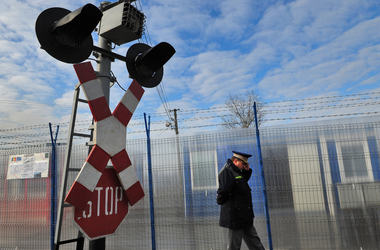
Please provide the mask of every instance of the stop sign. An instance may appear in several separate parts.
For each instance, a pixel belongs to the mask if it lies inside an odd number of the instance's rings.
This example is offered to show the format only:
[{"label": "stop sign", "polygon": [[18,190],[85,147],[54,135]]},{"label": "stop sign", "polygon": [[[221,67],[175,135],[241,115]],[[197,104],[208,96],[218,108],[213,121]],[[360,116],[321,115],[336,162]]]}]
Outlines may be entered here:
[{"label": "stop sign", "polygon": [[74,221],[79,230],[91,240],[114,234],[129,211],[129,203],[121,184],[118,178],[114,168],[106,168],[102,174],[92,196],[90,201],[88,201],[85,211],[75,208],[74,217]]}]

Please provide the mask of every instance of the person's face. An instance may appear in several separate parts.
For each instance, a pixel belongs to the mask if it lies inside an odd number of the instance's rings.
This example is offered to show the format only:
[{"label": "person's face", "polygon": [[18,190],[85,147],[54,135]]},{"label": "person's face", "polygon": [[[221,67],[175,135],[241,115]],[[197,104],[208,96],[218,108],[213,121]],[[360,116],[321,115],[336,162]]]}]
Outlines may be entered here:
[{"label": "person's face", "polygon": [[248,170],[249,168],[249,164],[244,162],[245,161],[239,160],[241,159],[236,159],[234,162],[235,166],[240,170]]}]

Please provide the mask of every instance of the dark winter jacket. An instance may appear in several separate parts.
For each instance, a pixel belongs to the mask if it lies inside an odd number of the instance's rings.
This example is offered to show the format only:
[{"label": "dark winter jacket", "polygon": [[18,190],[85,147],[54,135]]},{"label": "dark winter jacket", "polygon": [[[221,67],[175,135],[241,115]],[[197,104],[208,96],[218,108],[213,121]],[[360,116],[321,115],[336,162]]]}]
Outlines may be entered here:
[{"label": "dark winter jacket", "polygon": [[252,169],[240,171],[229,158],[226,164],[221,170],[218,177],[219,183],[219,187],[217,193],[217,202],[221,207],[219,225],[222,227],[233,229],[239,229],[249,227],[253,225],[253,221],[254,215],[252,205],[251,189],[249,186],[248,181],[252,173]]}]

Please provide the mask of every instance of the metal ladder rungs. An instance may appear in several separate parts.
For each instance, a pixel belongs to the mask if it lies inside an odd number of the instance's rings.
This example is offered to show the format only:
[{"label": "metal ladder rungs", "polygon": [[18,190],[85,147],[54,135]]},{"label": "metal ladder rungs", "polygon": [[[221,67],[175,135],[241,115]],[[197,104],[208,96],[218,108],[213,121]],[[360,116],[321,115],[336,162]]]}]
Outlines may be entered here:
[{"label": "metal ladder rungs", "polygon": [[91,138],[91,135],[87,134],[77,133],[73,133],[73,137],[74,136],[84,137]]},{"label": "metal ladder rungs", "polygon": [[88,101],[83,99],[78,98],[78,102],[87,103],[88,103]]},{"label": "metal ladder rungs", "polygon": [[74,171],[73,172],[82,170],[78,168],[69,168],[66,170],[70,171]]},{"label": "metal ladder rungs", "polygon": [[74,239],[66,240],[59,242],[59,246],[60,245],[71,243],[79,241],[77,240],[82,240],[80,238],[76,238]]},{"label": "metal ladder rungs", "polygon": [[81,248],[83,248],[84,242],[84,238],[82,237],[78,237],[78,238],[66,240],[58,242],[54,247],[54,250],[60,249],[59,248],[60,244],[61,245],[77,242],[77,246],[80,245],[81,245]]},{"label": "metal ladder rungs", "polygon": [[73,207],[74,206],[68,203],[66,203],[62,206],[65,208]]}]

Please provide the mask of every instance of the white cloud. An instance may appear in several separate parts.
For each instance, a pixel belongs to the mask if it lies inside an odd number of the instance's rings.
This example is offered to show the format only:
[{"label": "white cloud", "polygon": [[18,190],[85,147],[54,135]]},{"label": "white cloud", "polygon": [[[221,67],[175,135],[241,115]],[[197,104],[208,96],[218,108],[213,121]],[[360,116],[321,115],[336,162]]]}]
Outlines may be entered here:
[{"label": "white cloud", "polygon": [[[243,92],[247,89],[257,90],[266,101],[289,99],[297,99],[331,93],[351,93],[377,88],[379,77],[379,52],[380,36],[378,30],[380,23],[378,0],[352,0],[322,1],[308,0],[282,1],[243,0],[231,1],[224,0],[194,1],[161,0],[145,1],[141,4],[147,19],[148,33],[153,45],[165,40],[173,45],[177,52],[165,66],[163,85],[170,107],[184,109],[208,107],[224,103],[229,93]],[[3,127],[50,121],[68,121],[74,88],[77,81],[72,65],[60,62],[41,50],[34,31],[35,20],[42,11],[51,7],[59,7],[74,10],[89,2],[99,6],[100,1],[76,1],[8,0],[0,3],[0,100],[2,104],[12,100],[29,100],[28,107],[20,108],[20,104],[1,109],[0,124]],[[142,101],[139,105],[136,114],[162,112],[162,102],[155,88],[146,90]],[[122,87],[127,88],[131,82],[124,62],[116,60],[112,65],[112,70]],[[116,84],[111,90],[111,110],[116,106],[124,92]],[[132,43],[115,48],[114,52],[124,55]],[[89,111],[84,109],[79,113],[87,118]],[[42,103],[39,106],[30,102]],[[94,34],[95,44],[98,37]]]},{"label": "white cloud", "polygon": [[[325,91],[329,91],[350,87],[359,83],[366,78],[375,73],[375,69],[378,64],[378,60],[374,59],[378,53],[374,51],[371,53],[373,57],[371,65],[367,63],[368,55],[362,55],[368,50],[373,50],[372,45],[378,43],[380,39],[378,32],[375,31],[379,25],[379,18],[373,18],[375,19],[363,20],[350,28],[345,27],[337,21],[336,30],[330,34],[320,34],[317,36],[325,38],[320,44],[316,43],[317,47],[313,49],[313,45],[310,40],[309,46],[304,46],[305,48],[310,47],[310,50],[304,50],[301,56],[293,53],[294,57],[287,61],[282,61],[278,60],[278,66],[268,71],[265,77],[260,81],[259,86],[260,90],[274,98],[297,98],[297,96],[314,95]],[[351,10],[344,14],[339,16],[343,19],[353,14]],[[282,50],[285,56],[288,52],[287,48],[281,49],[277,47],[278,54]],[[322,11],[315,19],[320,20],[324,15]],[[334,20],[336,20],[337,10],[331,10],[330,12],[335,13]],[[340,9],[350,9],[346,6],[339,6]],[[321,25],[329,30],[331,25]],[[318,30],[314,26],[313,30]],[[321,28],[319,32],[324,32]],[[281,36],[279,40],[282,41]]]}]

